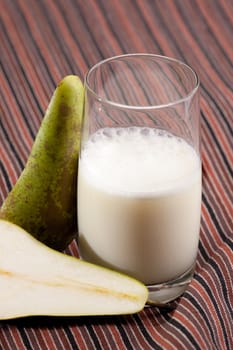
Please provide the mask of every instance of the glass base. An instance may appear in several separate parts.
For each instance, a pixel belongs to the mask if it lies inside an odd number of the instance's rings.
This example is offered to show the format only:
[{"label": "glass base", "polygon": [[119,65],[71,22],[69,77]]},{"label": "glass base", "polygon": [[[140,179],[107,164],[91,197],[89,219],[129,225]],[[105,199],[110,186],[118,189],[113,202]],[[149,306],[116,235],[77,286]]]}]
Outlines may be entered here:
[{"label": "glass base", "polygon": [[158,306],[164,306],[168,303],[174,300],[183,294],[187,288],[192,279],[194,272],[195,266],[193,265],[190,269],[180,276],[170,281],[159,284],[151,285],[147,285],[148,291],[149,289],[149,294],[147,304],[147,306],[153,305]]}]

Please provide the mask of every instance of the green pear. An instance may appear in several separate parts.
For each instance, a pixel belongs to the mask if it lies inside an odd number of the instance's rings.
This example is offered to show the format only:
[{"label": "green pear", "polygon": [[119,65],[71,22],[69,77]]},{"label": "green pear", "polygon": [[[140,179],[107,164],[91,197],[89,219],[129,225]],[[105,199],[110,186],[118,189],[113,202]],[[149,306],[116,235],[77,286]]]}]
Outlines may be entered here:
[{"label": "green pear", "polygon": [[0,319],[7,319],[20,317],[40,315],[55,316],[107,315],[135,313],[143,309],[148,297],[148,290],[142,283],[132,278],[114,271],[95,265],[86,262],[52,249],[37,240],[18,226],[0,219],[0,300]]},{"label": "green pear", "polygon": [[77,189],[77,177],[78,159],[84,98],[84,89],[81,81],[78,76],[71,75],[65,77],[57,87],[53,95],[39,130],[24,170],[12,190],[8,195],[3,204],[0,211],[0,218],[16,224],[23,228],[39,240],[51,247],[58,250],[64,250],[74,237],[77,231],[77,207],[76,203]]}]

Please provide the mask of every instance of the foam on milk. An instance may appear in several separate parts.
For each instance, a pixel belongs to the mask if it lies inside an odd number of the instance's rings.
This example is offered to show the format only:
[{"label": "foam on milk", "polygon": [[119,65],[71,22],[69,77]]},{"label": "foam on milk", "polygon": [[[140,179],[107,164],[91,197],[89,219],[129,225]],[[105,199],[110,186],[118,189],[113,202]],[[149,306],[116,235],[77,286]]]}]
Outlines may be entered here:
[{"label": "foam on milk", "polygon": [[180,190],[196,180],[200,173],[200,161],[198,156],[194,149],[184,140],[162,130],[145,127],[130,127],[128,128],[107,128],[101,129],[91,136],[83,148],[80,161],[80,170],[85,178],[89,182],[94,186],[105,191],[130,196],[151,196],[172,191]]}]

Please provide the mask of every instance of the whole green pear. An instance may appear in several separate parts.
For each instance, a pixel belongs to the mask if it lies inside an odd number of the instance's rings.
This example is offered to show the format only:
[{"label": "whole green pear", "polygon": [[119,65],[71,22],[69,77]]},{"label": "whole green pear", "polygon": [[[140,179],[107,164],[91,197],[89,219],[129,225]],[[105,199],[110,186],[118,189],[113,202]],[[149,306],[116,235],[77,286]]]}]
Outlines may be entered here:
[{"label": "whole green pear", "polygon": [[56,88],[44,117],[25,167],[14,187],[5,200],[0,210],[0,218],[11,222],[21,227],[30,233],[36,238],[47,245],[57,250],[64,250],[74,237],[77,231],[77,176],[82,116],[83,112],[84,92],[83,84],[78,76],[70,75],[64,78]]}]

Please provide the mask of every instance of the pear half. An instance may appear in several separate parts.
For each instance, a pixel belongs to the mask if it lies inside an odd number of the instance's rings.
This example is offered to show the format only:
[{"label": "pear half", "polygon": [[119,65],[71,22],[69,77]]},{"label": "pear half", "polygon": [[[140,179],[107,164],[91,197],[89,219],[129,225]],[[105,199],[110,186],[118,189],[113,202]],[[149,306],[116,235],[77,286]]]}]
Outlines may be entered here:
[{"label": "pear half", "polygon": [[85,262],[52,249],[37,240],[28,233],[18,226],[4,220],[0,220],[0,319],[6,319],[37,315],[66,316],[97,315],[130,314],[140,311],[145,305],[148,294],[147,288],[139,281],[114,271]]}]

